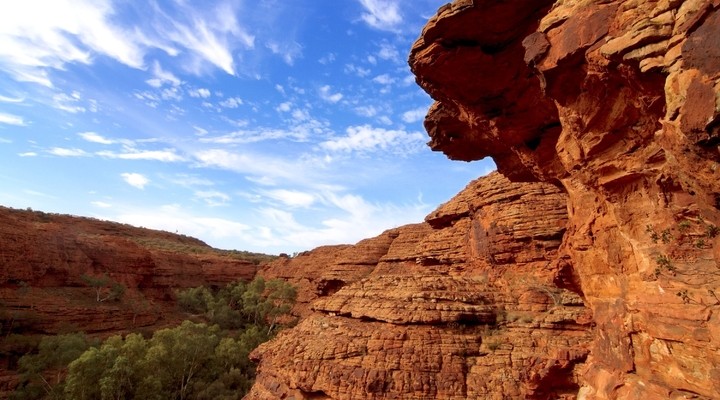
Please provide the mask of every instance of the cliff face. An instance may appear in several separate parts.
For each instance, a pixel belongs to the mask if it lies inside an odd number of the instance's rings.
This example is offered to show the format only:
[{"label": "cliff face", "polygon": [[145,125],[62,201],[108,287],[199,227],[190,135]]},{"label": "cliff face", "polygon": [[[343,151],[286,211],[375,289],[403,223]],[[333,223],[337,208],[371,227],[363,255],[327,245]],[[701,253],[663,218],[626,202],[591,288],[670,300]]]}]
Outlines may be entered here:
[{"label": "cliff face", "polygon": [[[204,285],[222,285],[240,279],[251,280],[258,268],[253,264],[236,258],[231,253],[218,251],[193,238],[92,219],[0,208],[0,315],[4,336],[10,331],[24,333],[53,333],[74,331],[95,332],[117,332],[155,324],[176,322],[178,315],[174,300],[173,290]],[[106,276],[113,282],[124,285],[127,289],[121,302],[97,302],[95,290],[81,278],[85,275],[97,278]]]},{"label": "cliff face", "polygon": [[429,22],[410,54],[410,63],[420,85],[436,100],[425,121],[432,148],[462,161],[492,156],[501,172],[513,180],[554,182],[566,191],[570,219],[558,256],[577,279],[579,291],[594,321],[587,360],[578,372],[578,399],[720,397],[720,299],[716,291],[720,282],[720,146],[720,2],[716,0],[662,1],[530,1],[459,0],[442,8]]},{"label": "cliff face", "polygon": [[410,64],[419,84],[436,100],[425,120],[431,148],[455,160],[469,161],[491,156],[511,183],[496,175],[476,181],[420,224],[394,229],[364,243],[366,248],[321,249],[278,264],[269,274],[290,276],[312,289],[299,313],[305,317],[298,326],[259,348],[253,356],[260,361],[259,378],[248,399],[463,398],[610,399],[720,398],[720,227],[720,1],[549,0],[543,1],[458,0],[439,9],[411,50]]},{"label": "cliff face", "polygon": [[353,246],[322,248],[268,265],[259,274],[286,277],[303,284],[307,305],[298,310],[304,317],[299,325],[258,348],[251,356],[260,360],[258,380],[247,398],[344,399],[377,398],[427,399],[506,398],[567,398],[578,392],[576,375],[586,359],[591,338],[591,315],[582,300],[566,262],[558,258],[558,250],[565,232],[567,220],[566,197],[557,187],[543,183],[513,184],[497,173],[471,183],[463,192],[428,216],[424,223],[397,228]]}]

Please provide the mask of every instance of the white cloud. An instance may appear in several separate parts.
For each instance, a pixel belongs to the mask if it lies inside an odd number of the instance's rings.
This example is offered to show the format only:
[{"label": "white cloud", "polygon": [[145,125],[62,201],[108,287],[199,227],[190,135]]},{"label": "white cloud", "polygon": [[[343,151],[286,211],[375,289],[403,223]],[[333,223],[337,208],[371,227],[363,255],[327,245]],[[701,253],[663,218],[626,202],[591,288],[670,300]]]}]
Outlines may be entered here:
[{"label": "white cloud", "polygon": [[77,134],[85,140],[90,142],[108,145],[111,144],[115,143],[115,141],[110,139],[108,139],[94,132],[85,132]]},{"label": "white cloud", "polygon": [[24,98],[18,97],[17,98],[4,96],[0,95],[0,102],[9,103],[20,103],[24,101]]},{"label": "white cloud", "polygon": [[246,224],[226,219],[210,217],[202,217],[190,213],[178,205],[167,205],[154,209],[127,211],[107,218],[124,223],[172,232],[178,232],[207,240],[216,246],[228,249],[245,248],[245,244],[253,240],[255,233],[249,233],[250,227]]},{"label": "white cloud", "polygon": [[65,148],[55,147],[47,151],[49,153],[57,156],[66,157],[72,157],[87,156],[88,154],[84,150],[75,148],[71,149],[69,148]]},{"label": "white cloud", "polygon": [[211,93],[209,89],[204,88],[201,88],[197,89],[188,91],[188,93],[191,97],[198,98],[206,98],[210,97]]},{"label": "white cloud", "polygon": [[292,207],[302,207],[306,208],[312,205],[316,201],[316,197],[312,194],[295,190],[277,189],[275,190],[268,190],[260,191],[261,194],[274,200],[282,202],[285,206]]},{"label": "white cloud", "polygon": [[396,79],[391,77],[387,74],[381,74],[372,79],[372,81],[383,85],[390,85],[394,83]]},{"label": "white cloud", "polygon": [[418,132],[408,132],[401,130],[387,130],[383,128],[375,128],[368,125],[356,126],[347,128],[347,134],[346,136],[322,142],[320,146],[326,150],[342,152],[363,152],[379,150],[385,150],[400,153],[415,152],[419,151],[425,140],[424,136]]},{"label": "white cloud", "polygon": [[142,190],[150,182],[148,178],[141,174],[137,173],[122,173],[121,176],[125,182],[132,186]]},{"label": "white cloud", "polygon": [[319,93],[321,98],[327,102],[336,103],[342,99],[343,97],[344,96],[340,93],[333,93],[331,92],[331,88],[329,85],[325,85],[321,87],[320,86]]},{"label": "white cloud", "polygon": [[181,81],[175,75],[168,71],[163,70],[159,62],[154,60],[152,71],[154,77],[146,81],[149,85],[153,87],[158,88],[162,87],[166,83],[171,85],[176,86],[180,85]]},{"label": "white cloud", "polygon": [[4,113],[0,113],[0,124],[5,124],[17,126],[26,126],[26,122],[24,121],[23,117],[11,114]]},{"label": "white cloud", "polygon": [[194,194],[195,197],[204,201],[207,205],[212,207],[226,205],[230,200],[230,196],[222,192],[215,190],[209,190],[205,191],[195,191]]},{"label": "white cloud", "polygon": [[126,65],[137,68],[142,67],[142,51],[133,40],[129,40],[130,34],[115,26],[109,21],[113,13],[112,4],[107,0],[57,0],[53,1],[27,0],[4,8],[0,16],[0,67],[10,73],[16,80],[33,82],[48,86],[53,86],[44,68],[62,69],[64,64],[73,62],[90,63],[94,52],[111,57]]},{"label": "white cloud", "polygon": [[361,78],[367,77],[371,72],[371,70],[352,64],[346,64],[344,70],[345,74],[352,74],[357,76]]},{"label": "white cloud", "polygon": [[[144,56],[152,49],[159,49],[174,57],[185,57],[181,65],[197,75],[206,70],[206,65],[215,66],[231,75],[235,74],[234,53],[241,47],[249,49],[254,47],[254,37],[243,30],[236,19],[238,2],[220,1],[216,7],[209,7],[205,4],[194,6],[185,1],[168,2],[161,5],[154,3],[141,8],[133,3],[123,3],[121,8],[112,0],[26,0],[4,8],[0,16],[0,67],[17,81],[32,82],[50,87],[54,86],[49,71],[53,69],[65,69],[65,65],[73,63],[92,64],[100,54],[130,67],[140,69],[145,68]],[[175,84],[180,80],[158,69],[148,83],[156,87],[165,82]],[[127,11],[145,13],[145,19],[127,18]]]},{"label": "white cloud", "polygon": [[247,152],[242,153],[232,152],[222,149],[199,150],[194,156],[203,167],[214,167],[236,172],[246,176],[246,178],[258,183],[266,185],[273,185],[279,181],[283,181],[296,183],[301,182],[312,182],[314,177],[306,164],[301,160],[293,162],[284,159],[255,154]]},{"label": "white cloud", "polygon": [[227,205],[230,200],[230,196],[222,192],[215,190],[199,190],[194,193],[196,199],[197,198],[205,202],[208,206],[213,207],[222,206]]},{"label": "white cloud", "polygon": [[401,61],[400,53],[397,48],[386,42],[380,43],[380,49],[377,54],[381,59],[386,60],[397,62]]},{"label": "white cloud", "polygon": [[70,94],[60,93],[53,96],[53,107],[67,112],[74,113],[78,113],[85,112],[86,108],[80,105],[81,97],[80,92],[74,91]]},{"label": "white cloud", "polygon": [[302,46],[296,42],[280,43],[273,41],[271,41],[266,44],[267,48],[271,50],[272,53],[280,56],[286,64],[292,66],[297,58],[301,57],[302,53]]},{"label": "white cloud", "polygon": [[373,117],[378,114],[378,110],[376,107],[372,106],[359,106],[355,108],[355,110],[357,114],[365,117]]},{"label": "white cloud", "polygon": [[174,149],[154,150],[144,150],[126,149],[124,153],[120,153],[109,151],[102,151],[95,153],[99,156],[109,158],[131,160],[148,160],[166,162],[176,162],[185,160],[182,156],[178,155]]},{"label": "white cloud", "polygon": [[25,152],[23,153],[19,153],[18,156],[23,157],[34,157],[38,155],[36,152]]},{"label": "white cloud", "polygon": [[398,26],[403,23],[403,18],[400,12],[400,8],[397,0],[359,0],[361,4],[367,12],[363,13],[361,16],[362,20],[372,27],[381,30],[392,31],[396,31]]},{"label": "white cloud", "polygon": [[320,64],[327,65],[333,63],[336,59],[336,55],[333,53],[329,53],[319,59],[318,61]]},{"label": "white cloud", "polygon": [[277,111],[282,112],[288,112],[291,110],[292,104],[293,103],[287,102],[282,102],[276,109]]},{"label": "white cloud", "polygon": [[101,208],[110,208],[113,206],[110,204],[105,202],[99,201],[92,201],[90,204],[96,207]]},{"label": "white cloud", "polygon": [[238,107],[243,104],[243,100],[241,98],[237,97],[231,97],[219,103],[221,107],[229,108],[233,109]]},{"label": "white cloud", "polygon": [[407,123],[414,123],[423,120],[427,113],[428,107],[420,107],[415,109],[407,111],[402,114],[402,120]]}]

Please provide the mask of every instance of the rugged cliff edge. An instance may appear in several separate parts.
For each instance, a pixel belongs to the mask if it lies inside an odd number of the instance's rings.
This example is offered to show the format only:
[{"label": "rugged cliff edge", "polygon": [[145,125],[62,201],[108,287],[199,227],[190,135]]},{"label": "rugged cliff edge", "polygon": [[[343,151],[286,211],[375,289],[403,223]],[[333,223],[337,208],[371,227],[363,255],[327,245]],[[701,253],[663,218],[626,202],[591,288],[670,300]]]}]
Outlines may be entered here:
[{"label": "rugged cliff edge", "polygon": [[[161,323],[178,323],[179,314],[175,304],[173,290],[204,285],[223,285],[239,279],[251,280],[258,268],[255,264],[241,259],[232,253],[217,250],[194,238],[93,219],[10,209],[0,207],[0,318],[3,336],[15,331],[22,334],[37,333],[53,334],[80,331],[91,333],[108,331],[115,333]],[[121,301],[98,302],[93,287],[83,280],[83,275],[98,278],[107,276],[109,282],[114,282],[127,288]]]},{"label": "rugged cliff edge", "polygon": [[720,398],[720,189],[720,0],[673,1],[595,0],[534,1],[458,0],[439,9],[411,50],[410,64],[419,84],[436,100],[424,122],[433,148],[452,159],[469,161],[492,156],[502,173],[515,184],[494,175],[475,183],[420,224],[396,229],[362,243],[365,248],[324,248],[276,265],[263,273],[290,276],[310,289],[300,324],[254,352],[261,370],[249,399],[463,398],[612,399]]},{"label": "rugged cliff edge", "polygon": [[720,300],[716,291],[720,282],[720,171],[720,1],[666,1],[458,1],[444,7],[430,20],[411,52],[410,63],[420,85],[436,100],[425,121],[432,147],[453,159],[472,160],[491,155],[502,173],[514,180],[555,182],[567,192],[569,215],[568,228],[558,253],[578,278],[580,293],[591,311],[594,324],[589,356],[578,377],[578,399],[720,397]]},{"label": "rugged cliff edge", "polygon": [[558,262],[558,252],[567,224],[566,197],[556,186],[540,183],[512,183],[497,173],[472,182],[464,191],[429,215],[424,223],[397,228],[352,246],[324,247],[267,265],[260,271],[261,275],[286,278],[300,286],[304,304],[296,310],[304,317],[299,325],[256,350],[252,357],[260,360],[258,380],[247,398],[344,399],[373,398],[427,399],[506,398],[565,398],[578,392],[576,374],[587,357],[591,334],[591,317],[564,262]]}]

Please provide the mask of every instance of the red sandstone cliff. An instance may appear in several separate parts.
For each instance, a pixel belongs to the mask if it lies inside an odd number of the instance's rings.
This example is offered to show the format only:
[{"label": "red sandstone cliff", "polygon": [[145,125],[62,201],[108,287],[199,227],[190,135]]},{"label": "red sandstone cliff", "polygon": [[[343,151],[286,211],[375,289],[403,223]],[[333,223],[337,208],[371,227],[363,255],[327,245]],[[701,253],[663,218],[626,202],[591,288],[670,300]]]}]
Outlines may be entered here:
[{"label": "red sandstone cliff", "polygon": [[286,277],[300,285],[306,305],[298,310],[304,317],[298,326],[282,333],[274,340],[262,346],[252,356],[260,360],[258,381],[247,398],[346,399],[373,398],[424,399],[508,398],[563,398],[577,394],[576,373],[586,358],[591,337],[590,315],[557,253],[567,223],[566,197],[554,185],[511,183],[497,173],[471,183],[463,192],[428,216],[425,223],[401,227],[351,246],[320,248],[292,259],[278,260],[259,271],[264,275]]},{"label": "red sandstone cliff", "polygon": [[[478,181],[418,225],[398,228],[364,243],[375,252],[325,248],[282,263],[308,289],[301,323],[253,353],[260,361],[260,375],[248,399],[466,398],[617,399],[720,398],[720,182],[720,2],[716,0],[673,1],[589,0],[540,1],[458,0],[439,9],[411,50],[410,64],[419,84],[436,100],[425,121],[431,147],[452,159],[469,161],[491,156],[510,181],[551,183],[509,183],[496,176]],[[291,276],[277,266],[265,273]]]},{"label": "red sandstone cliff", "polygon": [[[239,259],[230,252],[215,250],[199,240],[185,236],[85,218],[0,208],[0,314],[3,336],[12,331],[23,333],[53,333],[75,331],[93,332],[122,331],[178,319],[173,290],[204,285],[222,285],[240,279],[252,279],[258,267],[252,263]],[[97,302],[94,289],[82,280],[83,275],[99,277],[104,275],[127,288],[121,302]]]}]

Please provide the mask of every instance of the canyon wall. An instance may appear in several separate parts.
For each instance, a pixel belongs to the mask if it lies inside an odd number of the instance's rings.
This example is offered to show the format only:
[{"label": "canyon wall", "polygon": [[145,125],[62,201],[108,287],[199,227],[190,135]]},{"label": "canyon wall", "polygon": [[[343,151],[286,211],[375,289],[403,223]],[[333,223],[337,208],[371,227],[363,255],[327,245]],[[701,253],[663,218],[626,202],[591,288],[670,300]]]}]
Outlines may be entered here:
[{"label": "canyon wall", "polygon": [[[173,290],[208,285],[222,286],[238,279],[252,280],[258,268],[255,264],[241,259],[237,254],[216,250],[195,238],[104,221],[70,216],[0,208],[0,318],[3,336],[13,332],[24,334],[36,333],[53,334],[61,332],[120,332],[158,324],[171,324],[179,322],[180,315],[175,303]],[[98,301],[94,289],[82,276],[100,279],[105,275],[109,281],[101,296],[107,296],[112,281],[127,288],[121,301]]]},{"label": "canyon wall", "polygon": [[296,312],[303,317],[299,325],[258,348],[251,356],[259,361],[259,377],[247,399],[353,399],[366,398],[435,399],[571,398],[578,392],[577,376],[588,354],[592,328],[591,314],[578,293],[578,286],[558,252],[567,224],[566,197],[558,187],[543,183],[512,183],[498,173],[472,182],[464,191],[429,215],[423,223],[396,228],[352,246],[324,247],[266,265],[259,273],[264,276],[285,278],[299,286],[302,296]]},{"label": "canyon wall", "polygon": [[717,0],[601,1],[458,1],[444,7],[429,22],[411,51],[410,63],[420,85],[436,100],[424,122],[431,137],[430,146],[452,159],[471,160],[492,156],[501,172],[515,181],[545,181],[560,185],[568,195],[569,222],[559,255],[571,267],[594,323],[588,357],[579,375],[579,399],[720,398],[720,300],[716,292],[720,279],[720,163],[720,4]]},{"label": "canyon wall", "polygon": [[434,399],[629,399],[720,398],[720,299],[717,292],[720,273],[720,0],[539,0],[458,0],[438,9],[411,50],[409,62],[419,84],[436,100],[425,119],[431,148],[455,160],[470,161],[492,156],[501,174],[481,179],[426,218],[426,223],[393,229],[356,247],[323,248],[277,263],[263,274],[289,277],[309,289],[296,312],[304,316],[298,326],[259,348],[252,356],[260,362],[258,379],[247,399]]}]

